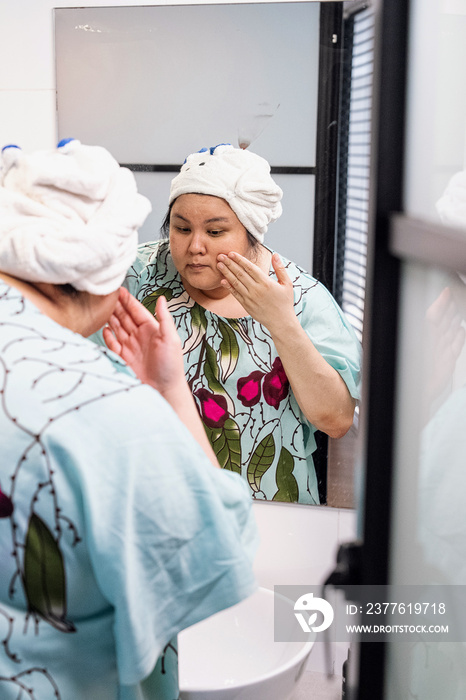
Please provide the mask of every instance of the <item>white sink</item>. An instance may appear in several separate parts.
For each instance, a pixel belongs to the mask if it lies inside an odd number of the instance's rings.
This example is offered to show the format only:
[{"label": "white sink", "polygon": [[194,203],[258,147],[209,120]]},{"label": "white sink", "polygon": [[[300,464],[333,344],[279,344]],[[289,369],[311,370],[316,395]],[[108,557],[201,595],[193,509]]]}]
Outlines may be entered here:
[{"label": "white sink", "polygon": [[[312,635],[304,642],[274,642],[274,592],[260,587],[252,596],[238,604],[211,617],[183,631],[178,637],[179,653],[180,692],[181,700],[289,700],[294,692],[314,643]],[[285,599],[278,599],[278,604],[293,606],[292,602]]]}]

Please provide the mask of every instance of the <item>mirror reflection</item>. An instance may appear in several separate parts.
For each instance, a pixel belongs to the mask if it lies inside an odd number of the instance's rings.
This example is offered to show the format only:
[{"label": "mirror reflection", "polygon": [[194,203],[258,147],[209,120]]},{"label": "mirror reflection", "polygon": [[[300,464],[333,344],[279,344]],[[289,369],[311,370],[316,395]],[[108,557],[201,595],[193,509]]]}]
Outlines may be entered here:
[{"label": "mirror reflection", "polygon": [[[178,327],[185,345],[186,369],[214,448],[225,467],[243,472],[255,498],[315,504],[326,501],[325,489],[320,489],[313,465],[314,433],[339,437],[352,426],[346,418],[345,428],[330,426],[306,406],[312,398],[327,416],[357,398],[357,335],[361,335],[363,284],[355,305],[361,319],[341,316],[328,291],[309,276],[302,284],[302,270],[316,270],[332,246],[325,222],[336,209],[336,183],[326,192],[322,191],[323,168],[318,122],[321,111],[322,83],[338,82],[343,53],[341,34],[331,34],[340,47],[329,62],[322,48],[323,11],[317,2],[295,4],[71,9],[56,11],[56,44],[59,135],[106,146],[122,163],[134,169],[140,190],[152,200],[153,212],[141,233],[147,261],[129,273],[129,286],[153,312],[160,289],[180,317]],[[171,183],[185,157],[199,147],[231,142],[234,152],[264,158],[271,165],[273,182],[283,193],[283,215],[266,231],[264,243],[253,254],[248,237],[250,219],[239,219],[233,207],[234,225],[241,224],[241,260],[215,257],[232,249],[214,248],[212,268],[239,265],[244,276],[248,263],[279,287],[281,283],[271,252],[278,251],[295,286],[293,317],[308,344],[298,352],[290,350],[297,344],[278,339],[287,330],[288,308],[280,324],[275,313],[264,322],[265,303],[254,314],[249,303],[229,295],[229,304],[205,299],[205,289],[190,281],[183,265],[199,265],[206,248],[195,252],[191,262],[169,255],[165,244],[154,243],[165,210]],[[177,235],[193,238],[200,227],[199,199],[187,208],[186,196],[200,194],[193,186],[173,201],[166,229],[171,246]],[[312,358],[323,361],[329,383],[319,388]],[[362,151],[354,181],[366,175]],[[217,198],[216,207],[228,200],[209,190],[203,196]],[[260,329],[244,328],[248,316],[260,325]],[[221,237],[224,233],[205,229],[203,237]],[[361,267],[361,250],[356,249],[352,264]],[[280,396],[279,405],[269,392],[271,385]],[[242,368],[239,359],[248,355],[251,363]],[[318,291],[321,298],[314,307],[310,299]],[[334,280],[323,280],[333,294]],[[156,248],[159,268],[152,268]],[[239,276],[227,279],[230,289]],[[222,218],[216,210],[207,217]],[[322,463],[327,464],[325,442]],[[328,397],[332,410],[323,407]],[[185,256],[194,254],[186,245]],[[180,216],[188,226],[180,227]]]}]

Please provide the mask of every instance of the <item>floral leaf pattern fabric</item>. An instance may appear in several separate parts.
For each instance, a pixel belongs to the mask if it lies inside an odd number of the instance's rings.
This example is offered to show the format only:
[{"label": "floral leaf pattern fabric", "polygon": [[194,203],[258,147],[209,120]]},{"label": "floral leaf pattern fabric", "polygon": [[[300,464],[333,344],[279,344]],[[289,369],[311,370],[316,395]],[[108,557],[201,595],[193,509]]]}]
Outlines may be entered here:
[{"label": "floral leaf pattern fabric", "polygon": [[[183,343],[185,372],[208,436],[221,466],[239,472],[250,486],[252,498],[314,504],[319,502],[317,481],[312,456],[316,446],[314,436],[315,430],[302,413],[291,390],[284,368],[268,331],[251,317],[223,318],[202,307],[189,297],[171,258],[168,240],[140,245],[137,259],[127,275],[125,285],[147,308],[151,308],[154,295],[160,290],[170,294],[169,307]],[[360,345],[349,323],[328,291],[310,275],[293,263],[283,260],[294,285],[295,313],[314,344],[328,362],[341,374],[352,396],[358,399],[361,356]],[[276,277],[272,267],[269,275]]]},{"label": "floral leaf pattern fabric", "polygon": [[241,447],[240,432],[238,426],[233,419],[227,418],[221,427],[214,429],[210,427],[204,422],[205,428],[211,444],[221,467],[228,470],[241,474]]},{"label": "floral leaf pattern fabric", "polygon": [[253,453],[249,462],[247,472],[248,482],[253,492],[258,494],[261,490],[261,480],[266,471],[271,467],[275,454],[275,442],[272,434],[269,434],[260,441]]},{"label": "floral leaf pattern fabric", "polygon": [[239,345],[234,332],[230,325],[219,319],[219,331],[222,337],[222,340],[219,347],[220,351],[221,381],[225,382],[235,369],[239,358]]},{"label": "floral leaf pattern fabric", "polygon": [[[224,385],[220,381],[220,367],[219,367],[217,354],[211,345],[207,341],[205,344],[205,359],[203,367],[203,374],[207,382],[208,387],[212,391],[214,395],[220,395],[223,399],[231,415],[235,415],[235,409],[234,404]],[[198,392],[194,391],[196,396]]]},{"label": "floral leaf pattern fabric", "polygon": [[[184,353],[188,353],[196,348],[201,343],[205,336],[206,328],[207,324],[203,310],[200,306],[194,305],[190,307],[191,323],[191,334],[184,343],[183,348]],[[146,304],[146,299],[144,303],[150,311],[150,306]],[[174,308],[172,304],[172,313]]]},{"label": "floral leaf pattern fabric", "polygon": [[160,296],[165,296],[168,302],[172,299],[172,291],[169,289],[162,288],[155,290],[153,294],[148,295],[145,300],[145,305],[148,310],[153,314],[155,314],[155,308],[157,301]]},{"label": "floral leaf pattern fabric", "polygon": [[276,479],[278,490],[274,497],[274,500],[281,501],[288,501],[292,502],[297,500],[298,494],[298,485],[293,475],[293,460],[289,451],[284,447],[282,447],[277,466]]},{"label": "floral leaf pattern fabric", "polygon": [[39,516],[32,512],[29,521],[25,543],[24,558],[24,587],[30,613],[38,615],[61,632],[75,632],[76,628],[72,622],[67,619],[65,572],[62,554],[58,545],[48,527]]}]

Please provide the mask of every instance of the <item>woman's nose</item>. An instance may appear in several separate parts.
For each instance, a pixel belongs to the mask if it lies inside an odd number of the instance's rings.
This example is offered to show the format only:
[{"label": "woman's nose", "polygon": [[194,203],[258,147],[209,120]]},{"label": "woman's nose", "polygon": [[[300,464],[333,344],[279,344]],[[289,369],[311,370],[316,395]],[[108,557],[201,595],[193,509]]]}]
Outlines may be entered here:
[{"label": "woman's nose", "polygon": [[203,235],[199,232],[193,231],[191,236],[189,245],[189,249],[191,253],[205,253],[205,244]]}]

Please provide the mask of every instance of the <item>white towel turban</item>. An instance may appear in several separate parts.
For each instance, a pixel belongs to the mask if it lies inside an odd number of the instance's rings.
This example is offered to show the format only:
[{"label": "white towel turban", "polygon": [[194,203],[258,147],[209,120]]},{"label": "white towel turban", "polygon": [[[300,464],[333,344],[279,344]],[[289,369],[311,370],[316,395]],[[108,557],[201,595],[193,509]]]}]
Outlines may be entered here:
[{"label": "white towel turban", "polygon": [[121,168],[108,151],[101,147],[82,145],[76,138],[61,141],[56,149],[25,154],[16,145],[3,148],[0,166],[0,270],[26,281],[73,285],[76,289],[98,295],[106,295],[118,289],[137,254],[138,230],[151,210],[150,202],[138,192],[133,174],[127,169]]},{"label": "white towel turban", "polygon": [[262,242],[269,223],[278,219],[282,212],[281,200],[283,193],[279,186],[275,183],[270,174],[270,167],[267,161],[258,155],[245,150],[235,148],[229,144],[221,144],[209,149],[204,149],[188,156],[179,173],[172,181],[169,200],[170,204],[182,194],[195,193],[216,196],[226,201],[249,233]]},{"label": "white towel turban", "polygon": [[466,228],[466,169],[455,174],[450,180],[442,196],[436,203],[436,208],[443,224]]}]

